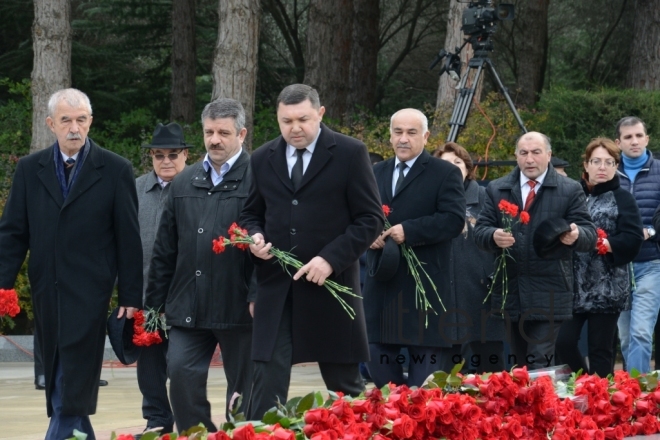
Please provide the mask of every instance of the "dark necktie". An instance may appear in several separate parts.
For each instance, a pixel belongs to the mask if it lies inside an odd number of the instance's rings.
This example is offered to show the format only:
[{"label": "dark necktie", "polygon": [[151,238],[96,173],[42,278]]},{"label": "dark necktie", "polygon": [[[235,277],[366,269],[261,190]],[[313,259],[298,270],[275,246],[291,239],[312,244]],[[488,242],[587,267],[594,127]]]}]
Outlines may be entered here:
[{"label": "dark necktie", "polygon": [[297,160],[294,165],[291,172],[291,179],[294,189],[297,190],[302,180],[303,174],[303,154],[308,150],[304,149],[296,149],[297,156]]},{"label": "dark necktie", "polygon": [[395,186],[395,190],[393,195],[397,194],[399,191],[403,182],[404,178],[404,171],[407,167],[407,165],[405,162],[401,162],[397,165],[399,169],[399,172]]},{"label": "dark necktie", "polygon": [[535,197],[535,191],[534,187],[536,186],[537,182],[534,180],[530,180],[529,179],[528,184],[530,186],[530,190],[527,196],[525,203],[524,210],[528,211]]},{"label": "dark necktie", "polygon": [[64,165],[64,169],[65,177],[67,183],[69,182],[69,178],[71,171],[73,168],[75,164],[75,160],[73,158],[69,158],[65,161]]}]

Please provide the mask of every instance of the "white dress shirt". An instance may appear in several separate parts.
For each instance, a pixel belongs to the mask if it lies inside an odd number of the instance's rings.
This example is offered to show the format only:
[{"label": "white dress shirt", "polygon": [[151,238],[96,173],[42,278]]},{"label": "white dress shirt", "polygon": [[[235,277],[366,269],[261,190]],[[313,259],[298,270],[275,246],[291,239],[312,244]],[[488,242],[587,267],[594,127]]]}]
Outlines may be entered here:
[{"label": "white dress shirt", "polygon": [[[524,204],[531,189],[528,183],[531,179],[527,177],[520,171],[520,185],[523,204]],[[546,168],[546,171],[534,180],[537,182],[534,189],[537,196],[538,195],[544,180],[547,174],[548,170]]]},{"label": "white dress shirt", "polygon": [[[319,129],[319,132],[314,140],[310,145],[306,147],[306,150],[303,154],[303,176],[309,164],[317,142],[320,135],[321,129]],[[293,146],[288,144],[286,151],[286,157],[289,176],[290,177],[293,168],[296,162],[298,157],[296,153],[297,148]]]},{"label": "white dress shirt", "polygon": [[214,187],[221,183],[223,179],[225,174],[229,171],[238,158],[242,152],[242,147],[235,155],[230,158],[222,165],[220,169],[220,173],[218,173],[211,163],[209,157],[208,152],[203,161],[203,166],[207,174],[211,169],[211,177]]},{"label": "white dress shirt", "polygon": [[[394,170],[393,174],[392,183],[392,195],[395,195],[395,189],[399,175],[399,171],[398,164],[402,162],[395,156]],[[405,162],[407,166],[403,172],[404,178],[405,178],[419,156],[420,155],[416,156],[416,157]],[[421,151],[420,154],[421,156]]]}]

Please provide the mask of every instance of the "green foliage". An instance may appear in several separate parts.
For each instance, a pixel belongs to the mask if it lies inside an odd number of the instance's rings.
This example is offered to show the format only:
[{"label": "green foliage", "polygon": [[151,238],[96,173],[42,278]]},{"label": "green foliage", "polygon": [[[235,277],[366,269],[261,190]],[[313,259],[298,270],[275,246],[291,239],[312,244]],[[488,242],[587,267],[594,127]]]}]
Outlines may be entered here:
[{"label": "green foliage", "polygon": [[[0,154],[27,154],[29,151],[31,135],[31,120],[32,116],[30,82],[27,78],[19,82],[15,82],[3,77],[0,81],[0,89],[6,90],[6,92],[11,98],[1,103],[0,108]],[[0,169],[0,173],[4,172]]]},{"label": "green foliage", "polygon": [[653,139],[660,138],[660,91],[654,92],[628,89],[624,90],[603,89],[598,91],[572,90],[561,88],[554,88],[544,93],[539,104],[540,112],[545,116],[538,121],[538,130],[546,134],[552,139],[553,154],[570,162],[571,166],[567,170],[570,176],[576,178],[580,176],[582,171],[582,155],[590,140],[599,136],[604,136],[612,139],[616,138],[615,127],[618,120],[626,116],[637,116],[645,122],[651,139],[650,148],[653,152]]}]

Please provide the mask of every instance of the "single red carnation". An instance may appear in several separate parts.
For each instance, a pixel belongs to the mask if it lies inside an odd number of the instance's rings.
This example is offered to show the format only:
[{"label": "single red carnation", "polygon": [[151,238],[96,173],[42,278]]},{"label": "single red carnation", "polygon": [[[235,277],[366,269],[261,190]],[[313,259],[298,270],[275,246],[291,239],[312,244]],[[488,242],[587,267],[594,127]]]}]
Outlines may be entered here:
[{"label": "single red carnation", "polygon": [[221,235],[218,239],[214,239],[212,243],[213,243],[213,252],[217,254],[219,254],[225,251],[225,238]]},{"label": "single red carnation", "polygon": [[383,212],[386,217],[390,215],[391,211],[391,208],[387,205],[382,205]]},{"label": "single red carnation", "polygon": [[520,214],[520,222],[525,225],[529,223],[530,219],[530,216],[528,212],[526,211],[522,211]]},{"label": "single red carnation", "polygon": [[18,297],[15,289],[0,289],[0,317],[7,316],[14,317],[20,312],[20,308],[18,304]]}]

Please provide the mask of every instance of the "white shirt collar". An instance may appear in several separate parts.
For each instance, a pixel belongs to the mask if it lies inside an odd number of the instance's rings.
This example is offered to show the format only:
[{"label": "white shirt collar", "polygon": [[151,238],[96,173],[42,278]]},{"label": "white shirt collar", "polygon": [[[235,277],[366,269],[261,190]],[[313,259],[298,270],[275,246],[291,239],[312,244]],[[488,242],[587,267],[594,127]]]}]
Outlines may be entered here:
[{"label": "white shirt collar", "polygon": [[[547,168],[546,171],[534,180],[537,182],[537,187],[543,186],[542,185],[544,180],[547,174],[548,170]],[[533,180],[531,179],[530,179],[521,172],[520,173],[520,187],[523,188],[528,181]]]},{"label": "white shirt collar", "polygon": [[169,181],[164,181],[160,176],[156,175],[158,182],[162,188],[164,188],[171,182]]},{"label": "white shirt collar", "polygon": [[[236,154],[231,157],[221,166],[219,175],[222,176],[227,173],[238,159],[242,151],[241,147]],[[203,161],[203,167],[207,173],[212,166],[210,161],[208,153],[207,153]],[[214,172],[216,170],[213,168]]]},{"label": "white shirt collar", "polygon": [[70,158],[74,160],[77,160],[80,150],[77,152],[72,156],[68,156],[65,154],[60,150],[64,163],[65,162]]},{"label": "white shirt collar", "polygon": [[[419,155],[418,155],[414,158],[410,159],[406,161],[405,162],[409,170],[410,169],[411,169],[415,162],[420,156],[423,152],[425,150],[422,150]],[[401,161],[395,155],[395,165],[394,163],[395,171],[398,165]]]},{"label": "white shirt collar", "polygon": [[[316,137],[312,143],[308,146],[306,147],[307,151],[311,154],[313,153],[318,140],[322,129],[319,129],[319,132],[318,132]],[[295,155],[296,153],[297,148],[289,144],[287,144],[287,149],[286,153],[287,157],[291,157]]]}]

